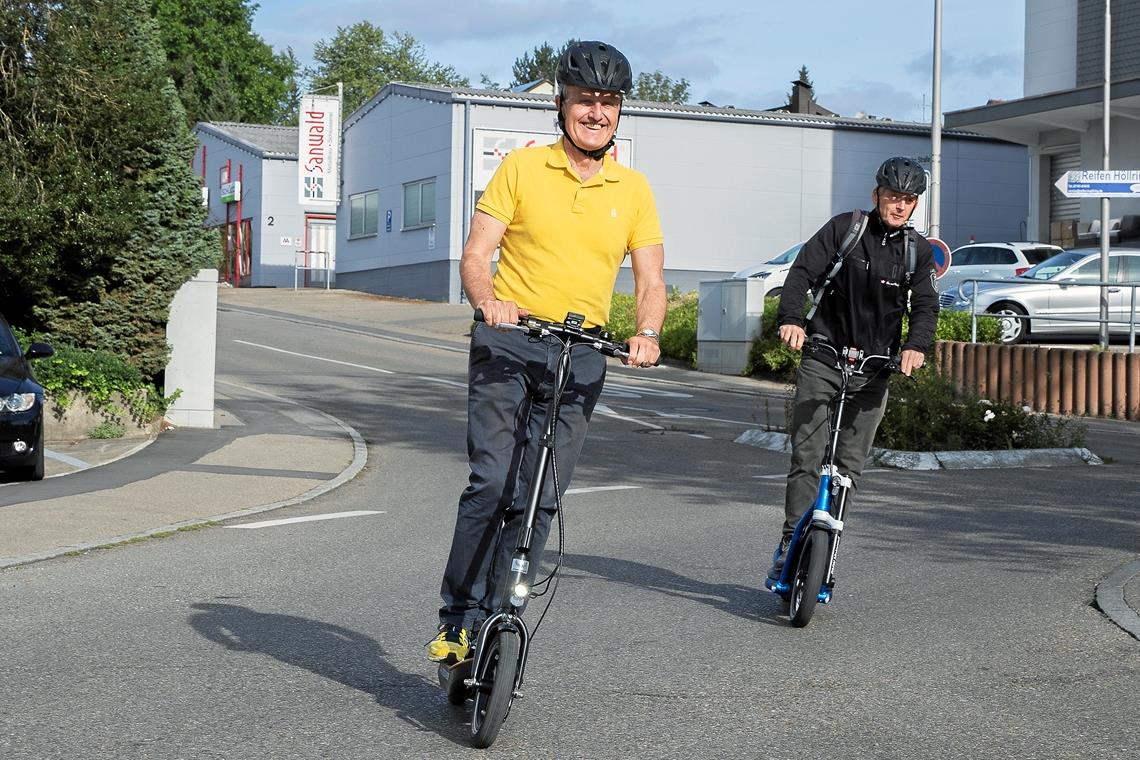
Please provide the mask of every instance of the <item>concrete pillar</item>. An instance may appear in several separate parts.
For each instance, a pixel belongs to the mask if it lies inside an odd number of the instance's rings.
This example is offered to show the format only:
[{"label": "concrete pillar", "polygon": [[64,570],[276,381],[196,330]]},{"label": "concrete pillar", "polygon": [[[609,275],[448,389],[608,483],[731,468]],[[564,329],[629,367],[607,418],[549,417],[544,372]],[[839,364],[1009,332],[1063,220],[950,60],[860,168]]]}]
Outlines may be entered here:
[{"label": "concrete pillar", "polygon": [[203,269],[179,289],[172,303],[167,328],[167,340],[172,348],[171,358],[166,368],[164,393],[168,397],[178,389],[182,392],[168,411],[165,417],[178,427],[214,428],[214,397],[218,271],[214,269]]}]

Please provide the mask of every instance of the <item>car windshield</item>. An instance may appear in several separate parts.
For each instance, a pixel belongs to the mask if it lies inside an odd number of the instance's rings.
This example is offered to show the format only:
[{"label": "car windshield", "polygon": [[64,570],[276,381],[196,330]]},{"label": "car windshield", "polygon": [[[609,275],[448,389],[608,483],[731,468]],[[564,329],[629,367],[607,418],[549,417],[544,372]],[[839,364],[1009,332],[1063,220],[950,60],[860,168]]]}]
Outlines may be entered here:
[{"label": "car windshield", "polygon": [[0,357],[13,356],[20,354],[19,348],[15,341],[6,324],[0,321]]},{"label": "car windshield", "polygon": [[769,264],[787,264],[793,262],[796,256],[802,247],[804,243],[797,243],[776,257],[767,262]]},{"label": "car windshield", "polygon": [[1048,247],[1039,247],[1037,248],[1021,248],[1022,252],[1029,264],[1034,265],[1042,263],[1059,252],[1056,248]]},{"label": "car windshield", "polygon": [[1088,252],[1067,251],[1053,256],[1038,264],[1020,275],[1020,278],[1040,280],[1049,280],[1073,264],[1087,256]]}]

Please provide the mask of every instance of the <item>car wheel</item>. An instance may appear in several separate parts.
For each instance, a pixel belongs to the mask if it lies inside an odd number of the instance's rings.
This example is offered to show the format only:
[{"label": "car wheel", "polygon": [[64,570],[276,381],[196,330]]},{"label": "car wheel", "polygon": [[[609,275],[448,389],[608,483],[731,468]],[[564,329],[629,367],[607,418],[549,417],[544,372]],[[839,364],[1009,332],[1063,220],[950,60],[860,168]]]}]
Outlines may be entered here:
[{"label": "car wheel", "polygon": [[1016,304],[1004,303],[993,306],[987,312],[1000,317],[1001,333],[1001,342],[1006,345],[1013,345],[1023,342],[1030,332],[1029,320],[1025,318],[1027,314],[1024,308]]},{"label": "car wheel", "polygon": [[782,291],[782,287],[775,287],[765,293],[765,298],[780,298]]}]

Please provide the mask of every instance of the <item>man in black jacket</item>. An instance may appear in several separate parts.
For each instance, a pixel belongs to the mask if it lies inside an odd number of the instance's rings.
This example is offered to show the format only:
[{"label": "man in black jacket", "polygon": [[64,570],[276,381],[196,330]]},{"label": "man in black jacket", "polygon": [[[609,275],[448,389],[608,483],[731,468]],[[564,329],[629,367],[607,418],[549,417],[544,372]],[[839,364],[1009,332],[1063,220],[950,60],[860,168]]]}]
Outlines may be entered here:
[{"label": "man in black jacket", "polygon": [[[779,336],[792,350],[805,350],[798,373],[792,419],[789,425],[792,453],[785,498],[785,523],[768,577],[778,579],[789,539],[798,520],[815,500],[819,484],[819,467],[827,444],[829,403],[839,389],[839,374],[830,351],[813,352],[809,335],[838,349],[857,348],[869,355],[901,355],[900,368],[907,376],[923,365],[934,336],[939,306],[931,245],[907,225],[926,186],[926,173],[915,160],[896,156],[885,161],[878,170],[872,197],[874,205],[860,237],[847,251],[840,268],[828,279],[847,235],[853,231],[850,212],[832,218],[802,247],[786,279],[778,312]],[[883,373],[866,385],[847,406],[836,454],[836,467],[856,482],[886,408],[888,377]],[[826,282],[822,292],[817,292],[817,305],[806,318],[804,305],[810,291]],[[902,342],[902,320],[909,307],[910,319],[906,343]],[[908,237],[914,254],[908,257]]]}]

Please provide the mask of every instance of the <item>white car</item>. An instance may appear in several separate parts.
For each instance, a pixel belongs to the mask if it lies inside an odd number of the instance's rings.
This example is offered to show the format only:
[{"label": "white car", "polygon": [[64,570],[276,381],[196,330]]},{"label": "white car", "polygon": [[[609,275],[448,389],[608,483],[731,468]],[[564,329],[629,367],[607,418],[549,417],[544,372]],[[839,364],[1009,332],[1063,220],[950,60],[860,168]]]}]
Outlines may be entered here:
[{"label": "white car", "polygon": [[740,270],[731,276],[735,279],[757,278],[764,281],[765,297],[779,297],[787,275],[795,259],[804,243],[800,242],[792,246],[774,258],[762,264]]},{"label": "white car", "polygon": [[940,293],[946,293],[957,288],[964,279],[1007,279],[1019,276],[1031,268],[1062,251],[1060,247],[1048,244],[1029,242],[996,242],[992,243],[973,243],[952,250],[950,267],[937,282],[937,288]]}]

